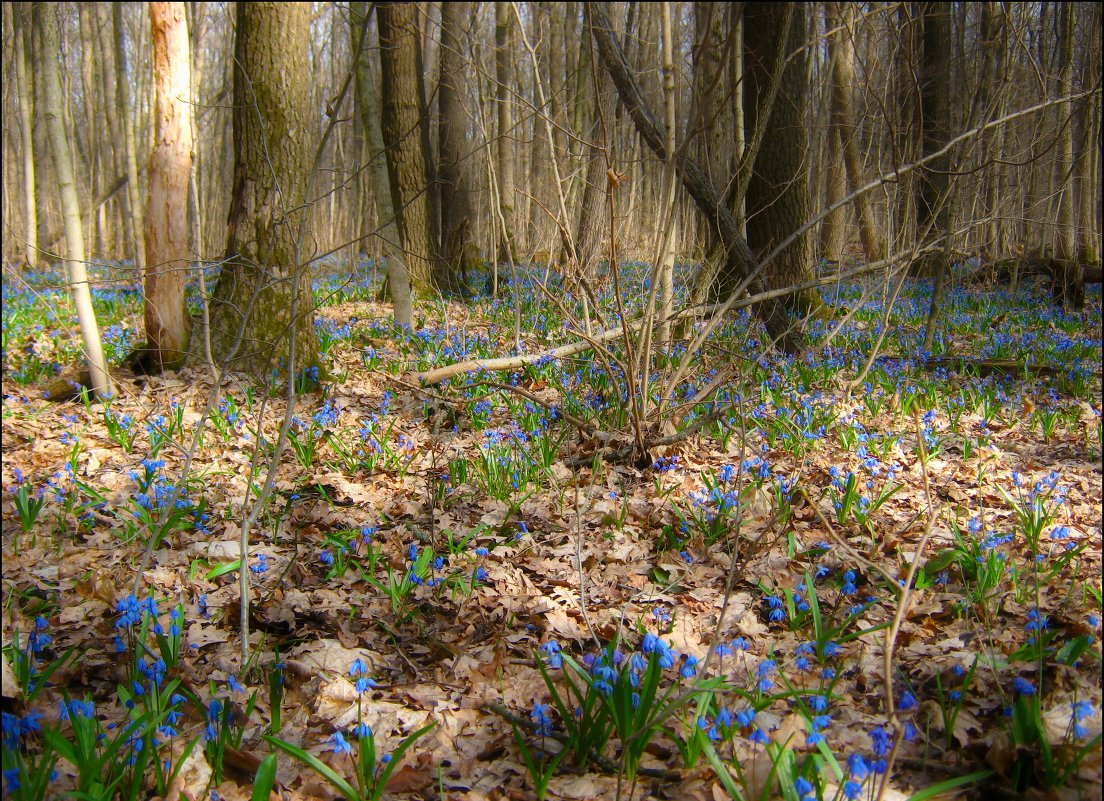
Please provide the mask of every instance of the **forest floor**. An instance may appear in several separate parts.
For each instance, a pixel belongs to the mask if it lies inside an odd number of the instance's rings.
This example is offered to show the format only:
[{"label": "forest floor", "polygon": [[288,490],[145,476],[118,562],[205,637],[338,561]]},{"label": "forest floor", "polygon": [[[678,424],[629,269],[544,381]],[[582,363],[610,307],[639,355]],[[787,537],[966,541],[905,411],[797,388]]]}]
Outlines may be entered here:
[{"label": "forest floor", "polygon": [[[687,438],[654,452],[646,468],[602,456],[603,439],[564,421],[580,419],[599,432],[631,430],[619,369],[589,352],[497,374],[472,373],[423,389],[410,374],[461,360],[513,354],[515,309],[509,284],[493,299],[423,304],[413,332],[394,332],[372,274],[316,281],[324,380],[300,396],[274,492],[250,536],[251,662],[242,664],[239,611],[239,525],[266,476],[265,463],[285,415],[284,397],[233,379],[206,415],[214,379],[201,369],[146,379],[115,369],[119,395],[108,404],[48,402],[35,387],[78,355],[76,324],[64,291],[5,274],[3,318],[3,511],[4,783],[13,797],[55,797],[69,789],[128,798],[249,798],[277,752],[276,781],[287,799],[336,797],[326,766],[368,799],[375,790],[410,798],[530,798],[545,779],[549,798],[902,798],[935,785],[990,797],[1098,797],[1101,780],[1101,292],[1092,286],[1085,313],[1064,315],[1032,286],[1018,293],[957,286],[949,293],[934,351],[941,365],[917,360],[931,284],[910,282],[888,316],[881,355],[858,387],[848,389],[883,327],[885,291],[873,282],[830,287],[821,293],[836,314],[809,330],[815,349],[795,360],[762,352],[762,333],[745,313],[711,336],[671,400],[683,429],[710,412],[728,410]],[[111,283],[94,294],[110,360],[116,365],[141,336],[141,292]],[[577,339],[527,277],[521,285],[520,335],[526,354]],[[623,294],[641,306],[641,265],[627,266]],[[654,368],[657,393],[685,354],[677,348]],[[721,389],[699,403],[693,395],[717,378]],[[432,724],[405,752],[399,743]],[[146,549],[152,557],[132,593]]]}]

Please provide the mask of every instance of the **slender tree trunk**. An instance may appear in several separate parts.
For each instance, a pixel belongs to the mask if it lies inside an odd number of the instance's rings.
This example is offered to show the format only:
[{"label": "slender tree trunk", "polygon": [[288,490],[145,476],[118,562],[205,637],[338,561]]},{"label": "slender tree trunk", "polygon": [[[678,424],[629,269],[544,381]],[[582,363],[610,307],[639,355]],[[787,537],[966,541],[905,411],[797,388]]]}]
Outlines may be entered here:
[{"label": "slender tree trunk", "polygon": [[[311,165],[311,135],[316,123],[309,101],[310,73],[308,67],[311,10],[308,4],[251,2],[238,4],[235,49],[233,132],[235,163],[226,258],[211,305],[211,347],[215,360],[267,382],[274,372],[287,375],[291,325],[295,325],[295,377],[318,365],[317,337],[314,330],[311,285],[306,268],[310,255],[301,239],[301,215],[307,214],[305,191]],[[298,282],[298,296],[292,295]]]},{"label": "slender tree trunk", "polygon": [[513,44],[513,13],[509,2],[498,1],[494,3],[495,15],[495,41],[496,105],[498,126],[496,143],[497,165],[497,181],[499,185],[500,213],[506,223],[505,237],[500,243],[499,259],[511,262],[516,261],[515,228],[515,177],[516,155],[512,91],[514,87]]},{"label": "slender tree trunk", "polygon": [[28,66],[29,37],[31,33],[29,4],[19,2],[14,9],[14,54],[16,65],[16,92],[19,110],[19,120],[22,149],[24,220],[26,262],[30,268],[37,269],[39,263],[38,252],[38,212],[35,179],[35,153],[33,129],[34,111],[32,106],[33,94],[28,78]]},{"label": "slender tree trunk", "polygon": [[126,45],[122,15],[122,3],[117,0],[112,4],[115,43],[116,100],[118,117],[123,126],[127,181],[127,210],[124,216],[138,274],[145,275],[144,213],[138,177],[136,133],[129,100],[130,82],[127,65]]},{"label": "slender tree trunk", "polygon": [[[1073,144],[1074,106],[1073,101],[1066,101],[1060,107],[1060,122],[1056,169],[1059,189],[1058,206],[1058,226],[1055,256],[1061,266],[1061,302],[1065,308],[1079,310],[1084,307],[1084,266],[1077,258],[1077,238],[1073,183],[1075,165]],[[1058,10],[1058,40],[1057,45],[1059,98],[1072,92],[1075,7],[1070,3],[1062,3]]]},{"label": "slender tree trunk", "polygon": [[[853,35],[856,6],[849,3],[830,3],[828,24],[830,31],[828,39],[832,66],[830,103],[832,124],[842,148],[843,163],[846,169],[847,188],[854,191],[866,183],[859,145],[859,131],[854,122],[851,95],[855,81],[853,65],[855,52]],[[860,239],[867,259],[873,261],[885,258],[885,245],[877,229],[869,194],[860,194],[853,203],[859,228]],[[829,160],[834,164],[840,163],[834,152]],[[831,30],[837,26],[841,26],[839,30]]]},{"label": "slender tree trunk", "polygon": [[[384,149],[376,88],[379,84],[372,73],[370,55],[365,42],[356,64],[355,83],[359,111],[370,162],[369,171],[375,204],[377,233],[383,243],[382,251],[393,308],[394,320],[397,325],[408,328],[413,326],[411,288],[395,216],[388,176],[388,167]],[[359,1],[351,4],[352,28],[357,29],[368,12],[368,3]]]},{"label": "slender tree trunk", "polygon": [[62,204],[67,255],[66,263],[69,285],[77,315],[91,380],[91,388],[98,397],[105,398],[112,392],[113,388],[103,355],[100,333],[93,309],[86,265],[81,219],[68,136],[63,123],[61,88],[58,59],[59,43],[56,3],[42,3],[33,5],[34,20],[44,58],[39,64],[39,76],[44,85],[45,120],[58,179],[58,189]]},{"label": "slender tree trunk", "polygon": [[[921,16],[923,25],[920,88],[923,156],[928,157],[945,147],[950,135],[951,49],[951,2],[921,3]],[[926,163],[921,169],[917,226],[919,235],[929,242],[950,236],[949,155],[943,154]],[[925,334],[923,350],[930,353],[934,340],[935,322],[941,305],[949,263],[950,243],[944,240],[941,247],[934,247],[921,257],[919,270],[921,274],[934,277],[934,285]]]},{"label": "slender tree trunk", "polygon": [[[674,290],[673,279],[674,249],[678,233],[677,216],[673,207],[676,198],[677,176],[673,164],[669,161],[664,172],[665,196],[659,207],[661,224],[665,221],[670,229],[657,231],[660,242],[657,264],[659,296],[657,345],[661,351],[667,351],[671,344],[671,329],[670,318],[674,309]],[[676,143],[675,71],[673,26],[670,4],[665,2],[661,6],[663,46],[663,83],[665,118],[665,148],[667,152],[674,152]]]},{"label": "slender tree trunk", "polygon": [[396,212],[396,219],[412,288],[420,292],[429,292],[433,289],[438,250],[437,224],[432,215],[428,194],[429,180],[427,162],[426,126],[424,122],[425,99],[416,4],[382,3],[376,7],[381,53],[382,127],[392,199]]},{"label": "slender tree trunk", "polygon": [[[825,157],[822,162],[825,173],[825,183],[824,190],[826,207],[836,203],[845,197],[847,188],[846,173],[839,157],[841,147],[838,130],[829,129],[825,134]],[[821,223],[819,235],[819,256],[829,261],[836,262],[841,261],[847,241],[847,208],[842,206],[824,217]]]},{"label": "slender tree trunk", "polygon": [[83,96],[84,126],[88,133],[88,144],[86,158],[89,176],[88,183],[88,220],[87,251],[93,258],[104,254],[104,238],[103,221],[100,213],[102,205],[93,205],[101,192],[102,170],[100,155],[101,136],[94,135],[96,128],[95,65],[94,61],[93,28],[94,7],[90,4],[77,4],[81,52],[81,88]]},{"label": "slender tree trunk", "polygon": [[191,60],[184,4],[151,1],[148,5],[151,26],[155,95],[154,119],[155,141],[148,172],[148,200],[146,207],[145,325],[149,368],[156,372],[179,368],[186,356],[191,323],[186,307],[185,290],[188,267],[192,254],[189,244],[188,193],[192,170],[193,133],[191,93]]}]

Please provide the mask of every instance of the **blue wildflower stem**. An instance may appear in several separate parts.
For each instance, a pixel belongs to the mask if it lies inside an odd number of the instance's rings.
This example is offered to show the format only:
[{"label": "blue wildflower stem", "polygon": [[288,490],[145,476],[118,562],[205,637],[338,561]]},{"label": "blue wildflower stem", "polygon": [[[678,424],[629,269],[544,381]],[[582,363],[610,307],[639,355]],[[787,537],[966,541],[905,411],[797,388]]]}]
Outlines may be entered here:
[{"label": "blue wildflower stem", "polygon": [[552,776],[565,755],[569,752],[569,748],[564,746],[548,760],[543,739],[539,752],[539,758],[535,759],[517,725],[511,723],[515,740],[534,786],[534,793],[538,801],[544,801],[547,793],[548,784]]},{"label": "blue wildflower stem", "polygon": [[29,533],[33,527],[46,501],[46,493],[40,490],[36,491],[26,483],[20,485],[13,496],[13,500],[23,533]]},{"label": "blue wildflower stem", "polygon": [[[534,650],[534,659],[545,683],[564,729],[565,739],[564,749],[571,751],[575,765],[580,768],[586,765],[592,754],[601,755],[614,729],[607,707],[600,700],[601,693],[594,689],[588,670],[567,654],[561,654],[565,668],[562,672],[563,681],[566,686],[564,696],[560,694],[539,653]],[[582,680],[578,685],[571,677],[572,672]]]},{"label": "blue wildflower stem", "polygon": [[277,648],[274,655],[274,662],[268,673],[270,717],[269,733],[278,734],[282,727],[282,703],[285,687],[285,679],[284,675],[285,663],[280,660],[279,649]]}]

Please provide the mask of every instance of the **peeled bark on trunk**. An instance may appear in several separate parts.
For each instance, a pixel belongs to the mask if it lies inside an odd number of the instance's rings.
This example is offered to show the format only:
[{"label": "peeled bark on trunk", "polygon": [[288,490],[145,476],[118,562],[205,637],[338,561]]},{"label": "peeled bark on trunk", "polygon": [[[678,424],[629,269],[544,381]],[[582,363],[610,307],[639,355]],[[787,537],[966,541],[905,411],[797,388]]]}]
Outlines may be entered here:
[{"label": "peeled bark on trunk", "polygon": [[80,213],[68,136],[63,122],[61,88],[58,58],[59,46],[56,3],[33,5],[34,20],[44,58],[39,65],[40,77],[44,84],[45,120],[58,179],[58,189],[62,205],[67,255],[66,267],[69,285],[77,315],[90,374],[91,388],[98,397],[104,398],[114,391],[102,351],[102,343],[92,304],[87,273]]},{"label": "peeled bark on trunk", "polygon": [[188,265],[192,255],[189,245],[188,192],[192,169],[193,130],[192,121],[190,47],[183,3],[152,2],[148,4],[151,27],[155,90],[154,123],[155,140],[150,162],[145,236],[146,268],[144,279],[147,350],[147,366],[156,372],[181,366],[186,356],[191,321],[186,309],[185,293]]},{"label": "peeled bark on trunk", "polygon": [[[295,377],[320,364],[313,321],[313,304],[304,243],[299,240],[307,180],[311,164],[311,133],[317,124],[309,100],[310,73],[308,67],[310,5],[252,2],[238,4],[235,48],[233,134],[235,168],[226,259],[211,304],[211,347],[215,360],[266,382],[274,372],[287,375],[290,327],[296,324]],[[298,270],[298,297],[292,296]]]}]

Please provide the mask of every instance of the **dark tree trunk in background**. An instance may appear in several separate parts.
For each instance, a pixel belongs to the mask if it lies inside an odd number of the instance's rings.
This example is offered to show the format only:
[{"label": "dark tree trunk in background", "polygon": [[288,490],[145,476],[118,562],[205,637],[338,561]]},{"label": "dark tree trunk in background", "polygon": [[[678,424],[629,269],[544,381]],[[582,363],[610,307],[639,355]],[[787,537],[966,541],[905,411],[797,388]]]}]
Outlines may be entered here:
[{"label": "dark tree trunk in background", "polygon": [[[754,130],[763,116],[770,83],[780,49],[787,55],[778,93],[770,109],[765,135],[756,154],[746,196],[748,245],[761,257],[772,251],[808,221],[810,214],[806,128],[808,124],[806,105],[808,85],[805,8],[799,4],[771,3],[751,3],[744,10],[745,40],[745,111],[748,130]],[[808,281],[813,275],[812,232],[807,230],[782,250],[766,268],[764,279],[768,287],[775,290]],[[817,290],[809,289],[788,296],[784,305],[790,313],[800,318],[820,307]],[[731,273],[722,273],[721,296],[726,298],[734,286]]]},{"label": "dark tree trunk in background", "polygon": [[[920,13],[923,28],[920,76],[921,132],[922,156],[926,157],[935,153],[947,144],[950,128],[951,58],[951,2],[921,3]],[[925,332],[923,351],[930,352],[934,342],[935,323],[942,300],[949,260],[950,244],[945,238],[950,234],[949,154],[943,154],[924,164],[920,170],[917,215],[917,235],[923,238],[922,243],[931,243],[942,237],[944,241],[928,250],[919,260],[919,274],[934,277],[934,287]]]},{"label": "dark tree trunk in background", "polygon": [[[747,243],[740,234],[738,221],[696,161],[689,157],[675,158],[675,166],[683,186],[694,201],[700,213],[709,221],[711,233],[718,241],[725,255],[723,272],[733,275],[732,285],[756,271],[757,260]],[[594,3],[591,7],[594,23],[592,31],[604,68],[609,71],[619,94],[639,133],[652,151],[664,161],[672,156],[666,152],[664,133],[643,96],[622,49],[612,32],[606,3]],[[762,301],[756,309],[772,337],[777,337],[781,347],[793,353],[802,345],[802,338],[788,320],[785,298]],[[761,274],[750,282],[751,292],[758,293],[770,288]],[[799,135],[804,139],[803,129]]]},{"label": "dark tree trunk in background", "polygon": [[439,242],[438,225],[432,213],[429,194],[428,145],[428,126],[425,122],[425,102],[417,4],[397,3],[381,3],[376,7],[381,53],[381,122],[383,141],[386,151],[391,195],[411,286],[417,292],[428,293],[435,287],[448,288],[449,280],[440,280],[443,274],[439,261]]},{"label": "dark tree trunk in background", "polygon": [[472,240],[472,217],[468,178],[464,161],[468,150],[466,132],[468,122],[463,100],[465,60],[463,56],[463,28],[469,24],[474,6],[471,2],[447,2],[442,5],[439,98],[439,138],[438,181],[440,201],[442,252],[446,265],[443,275],[450,281],[444,288],[455,293],[465,289],[476,261]]},{"label": "dark tree trunk in background", "polygon": [[[307,260],[313,255],[300,238],[315,121],[309,98],[310,74],[308,63],[311,9],[307,4],[250,2],[238,4],[235,52],[233,137],[235,165],[226,257],[211,306],[211,342],[214,359],[263,380],[276,368],[284,376],[288,367],[290,326],[296,325],[295,371],[297,375],[318,363],[317,339],[313,323],[313,304]],[[298,271],[297,307],[293,321],[293,280]]]},{"label": "dark tree trunk in background", "polygon": [[[359,43],[362,50],[356,62],[355,83],[356,111],[366,142],[369,174],[376,213],[377,235],[383,240],[382,257],[385,261],[388,288],[391,296],[395,324],[409,328],[413,325],[410,282],[397,225],[395,221],[381,126],[378,83],[373,75],[371,57],[366,43]],[[358,1],[350,4],[351,28],[354,38],[369,10],[368,3]],[[356,47],[359,42],[353,41],[350,46]]]}]

